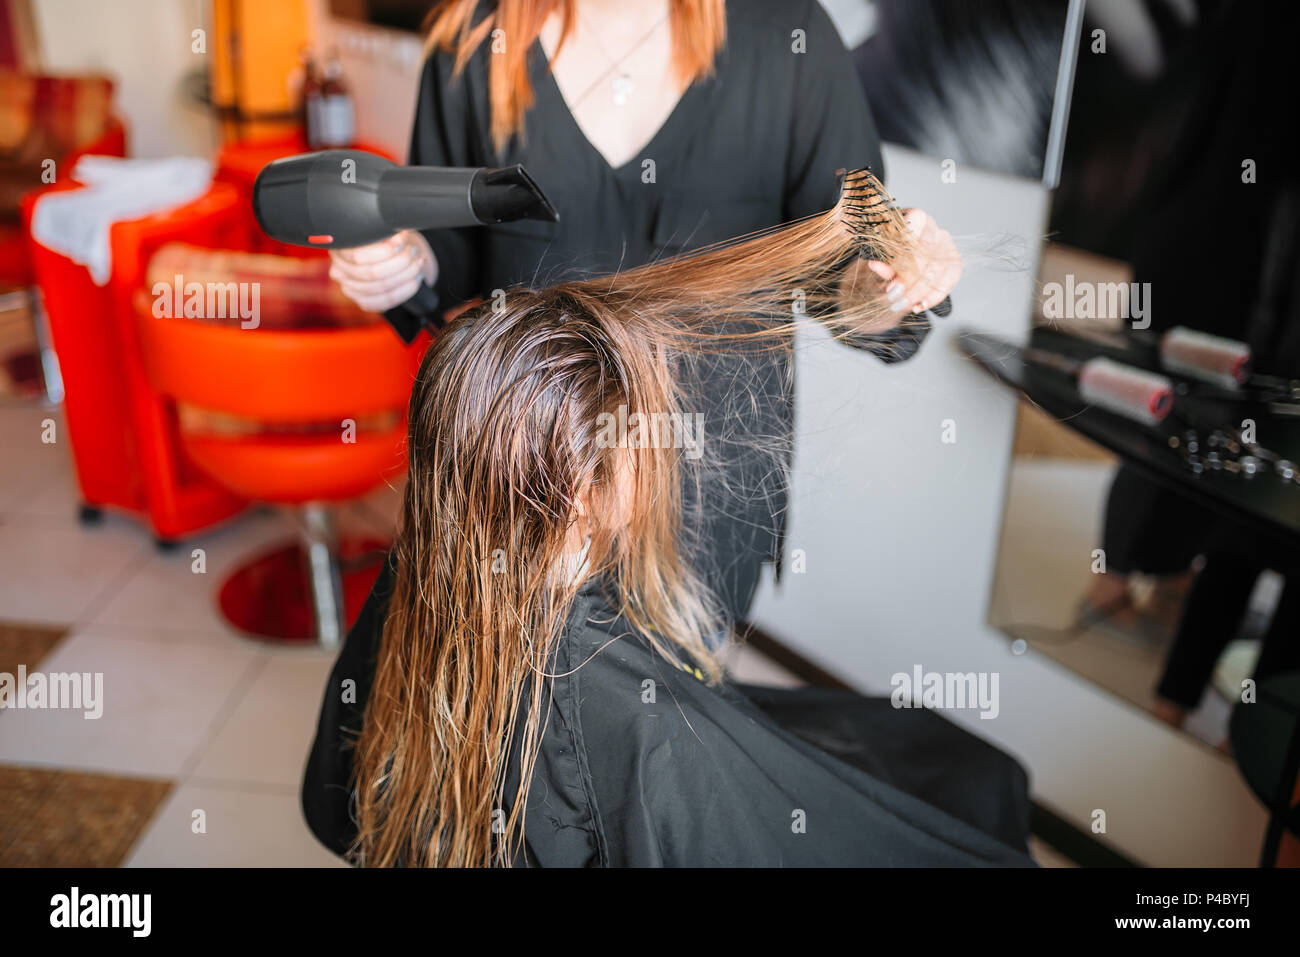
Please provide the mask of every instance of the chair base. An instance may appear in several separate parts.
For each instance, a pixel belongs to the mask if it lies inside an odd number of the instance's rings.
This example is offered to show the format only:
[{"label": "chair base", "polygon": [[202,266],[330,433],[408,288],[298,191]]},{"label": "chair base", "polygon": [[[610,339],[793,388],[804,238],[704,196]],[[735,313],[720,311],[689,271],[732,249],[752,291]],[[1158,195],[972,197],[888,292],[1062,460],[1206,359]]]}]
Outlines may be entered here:
[{"label": "chair base", "polygon": [[[291,542],[263,554],[238,568],[222,583],[219,593],[219,607],[228,623],[253,639],[276,643],[310,645],[320,643],[307,550],[299,542]],[[337,550],[343,601],[345,625],[349,628],[359,613],[381,569],[390,544],[382,539],[346,537],[339,540]]]}]

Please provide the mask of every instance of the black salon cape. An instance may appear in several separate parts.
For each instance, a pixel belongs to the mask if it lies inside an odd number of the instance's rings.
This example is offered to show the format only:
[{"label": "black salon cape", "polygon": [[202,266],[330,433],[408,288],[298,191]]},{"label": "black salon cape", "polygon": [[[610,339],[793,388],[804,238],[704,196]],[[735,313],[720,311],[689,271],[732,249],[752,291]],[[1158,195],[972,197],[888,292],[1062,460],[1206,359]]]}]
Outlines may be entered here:
[{"label": "black salon cape", "polygon": [[[411,164],[462,167],[525,165],[561,215],[558,222],[521,221],[480,228],[434,230],[424,233],[440,264],[436,290],[445,307],[516,284],[540,287],[568,279],[608,274],[828,210],[838,200],[837,170],[868,166],[884,178],[881,145],[853,63],[830,19],[817,0],[733,0],[726,4],[727,45],[716,57],[714,74],[688,87],[666,121],[637,154],[620,167],[611,167],[580,129],[552,75],[540,42],[529,49],[530,80],[537,99],[525,116],[525,131],[497,153],[489,133],[488,82],[489,44],[480,45],[457,77],[452,54],[435,51],[424,64],[410,150]],[[793,371],[786,356],[771,350],[756,360],[736,350],[705,358],[692,382],[683,382],[683,407],[701,415],[710,470],[729,477],[704,489],[697,509],[692,485],[685,482],[685,519],[704,554],[691,556],[733,621],[745,618],[765,562],[780,562],[788,495],[784,468],[752,450],[788,440],[794,425]],[[852,343],[892,362],[915,353],[928,326],[918,321],[907,332],[863,337]],[[486,16],[491,4],[481,2],[475,18]]]},{"label": "black salon cape", "polygon": [[[782,690],[736,686],[709,687],[696,674],[673,667],[610,613],[596,582],[579,594],[555,652],[549,714],[531,785],[520,865],[552,866],[1033,866],[1025,851],[1029,822],[1026,774],[1014,760],[931,711],[894,709],[888,701],[821,689]],[[360,728],[393,572],[389,564],[352,630],[330,677],[303,785],[302,802],[308,826],[327,847],[342,855],[355,835],[350,809],[351,742]],[[515,792],[518,755],[510,763],[507,793]],[[343,688],[355,681],[356,704],[345,704]]]}]

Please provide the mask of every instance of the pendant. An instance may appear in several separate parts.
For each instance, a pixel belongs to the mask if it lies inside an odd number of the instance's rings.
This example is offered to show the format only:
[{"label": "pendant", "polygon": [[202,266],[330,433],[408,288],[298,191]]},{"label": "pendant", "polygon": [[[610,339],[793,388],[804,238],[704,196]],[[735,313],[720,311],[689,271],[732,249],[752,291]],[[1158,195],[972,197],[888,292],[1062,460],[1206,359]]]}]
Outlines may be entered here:
[{"label": "pendant", "polygon": [[632,91],[633,87],[631,77],[627,74],[622,74],[613,79],[613,104],[620,106],[625,105]]}]

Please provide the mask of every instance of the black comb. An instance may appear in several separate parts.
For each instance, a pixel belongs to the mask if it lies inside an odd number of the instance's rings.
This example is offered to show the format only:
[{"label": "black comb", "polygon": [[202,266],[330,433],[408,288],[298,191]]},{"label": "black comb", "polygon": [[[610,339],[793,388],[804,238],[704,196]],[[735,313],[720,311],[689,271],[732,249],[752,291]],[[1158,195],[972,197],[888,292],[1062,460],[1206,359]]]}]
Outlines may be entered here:
[{"label": "black comb", "polygon": [[[901,212],[892,198],[868,167],[848,171],[840,170],[841,184],[839,203],[843,217],[853,231],[861,255],[867,258],[880,259],[871,243],[871,232],[883,228],[906,232],[907,226]],[[938,317],[947,317],[952,311],[951,297],[946,297],[928,310]]]}]

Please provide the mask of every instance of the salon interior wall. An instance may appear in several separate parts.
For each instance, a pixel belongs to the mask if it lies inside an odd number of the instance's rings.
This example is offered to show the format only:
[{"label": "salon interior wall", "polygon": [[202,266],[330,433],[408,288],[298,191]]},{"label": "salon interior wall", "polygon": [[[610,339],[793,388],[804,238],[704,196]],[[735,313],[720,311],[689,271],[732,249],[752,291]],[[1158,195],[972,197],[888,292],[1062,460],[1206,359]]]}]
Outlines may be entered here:
[{"label": "salon interior wall", "polygon": [[217,143],[217,127],[207,111],[185,100],[181,93],[182,77],[204,65],[204,56],[192,50],[191,31],[207,26],[204,0],[36,0],[31,6],[43,70],[51,72],[105,72],[116,80],[115,108],[128,124],[128,146],[133,156],[210,155]]},{"label": "salon interior wall", "polygon": [[[998,673],[1000,711],[987,720],[968,710],[950,715],[1015,754],[1029,770],[1036,799],[1084,830],[1104,811],[1105,833],[1096,835],[1138,862],[1156,866],[1254,864],[1266,819],[1228,758],[1169,728],[1033,651],[1015,655],[1006,636],[985,624],[1010,461],[1016,399],[960,354],[951,338],[955,327],[970,326],[1022,342],[1026,334],[1049,195],[1039,184],[961,168],[954,183],[941,182],[940,160],[887,146],[885,157],[890,189],[903,203],[927,209],[957,237],[967,262],[952,310],[913,360],[891,368],[809,331],[798,357],[798,433],[785,573],[779,586],[765,580],[753,615],[760,627],[867,693],[889,694],[893,674],[924,672]],[[806,570],[795,574],[790,560],[800,550]],[[943,442],[946,427],[956,441]]]},{"label": "salon interior wall", "polygon": [[357,136],[363,141],[375,145],[404,160],[407,155],[423,57],[421,39],[415,35],[374,27],[355,21],[337,19],[330,15],[328,0],[311,0],[316,51],[322,55],[337,49],[344,76],[357,102]]},{"label": "salon interior wall", "polygon": [[[128,125],[130,151],[133,156],[212,155],[219,143],[219,132],[210,112],[184,99],[181,80],[189,73],[204,66],[204,56],[192,51],[191,31],[210,26],[207,0],[37,0],[31,6],[43,70],[54,72],[105,72],[116,80],[116,109]],[[336,47],[357,103],[358,137],[405,158],[413,116],[422,45],[416,36],[331,18],[328,0],[308,0],[315,48],[321,53]]]}]

